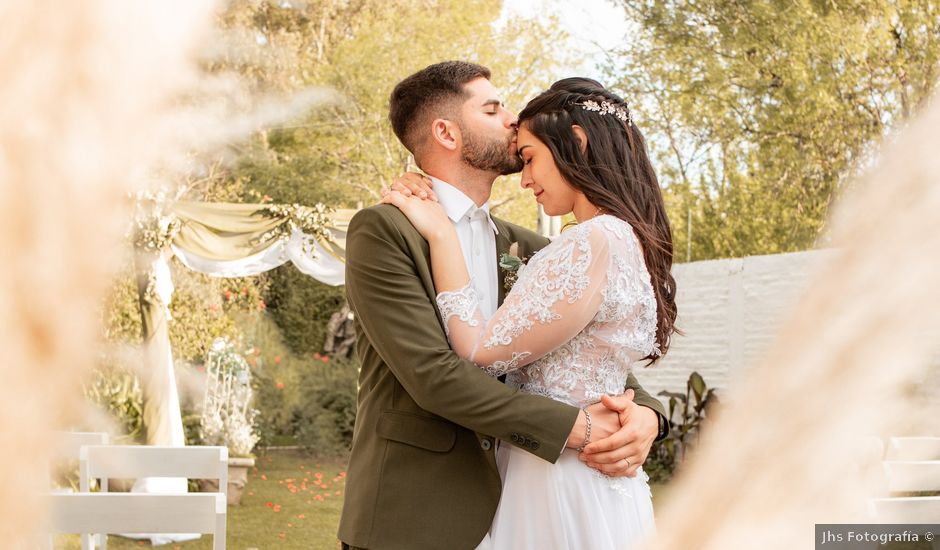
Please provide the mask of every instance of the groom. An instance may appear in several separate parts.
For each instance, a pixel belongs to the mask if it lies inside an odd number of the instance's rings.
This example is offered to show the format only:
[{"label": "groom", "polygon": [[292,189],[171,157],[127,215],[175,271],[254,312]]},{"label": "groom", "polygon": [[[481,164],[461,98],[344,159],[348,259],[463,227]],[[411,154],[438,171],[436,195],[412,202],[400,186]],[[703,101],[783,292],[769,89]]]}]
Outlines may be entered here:
[{"label": "groom", "polygon": [[[587,429],[585,414],[577,408],[539,396],[523,394],[486,375],[480,368],[456,355],[450,348],[436,308],[428,245],[397,208],[383,204],[362,210],[352,219],[347,236],[346,294],[357,321],[357,353],[361,363],[358,406],[339,536],[344,548],[387,549],[472,549],[483,539],[495,514],[502,487],[495,456],[497,442],[511,444],[553,463],[564,449],[583,445]],[[521,169],[515,150],[516,116],[505,109],[485,67],[465,62],[445,62],[427,67],[399,83],[391,95],[390,117],[394,131],[422,169],[434,178],[434,191],[456,227],[474,284],[484,297],[484,309],[490,316],[505,296],[504,273],[497,268],[497,257],[517,241],[521,258],[529,255],[549,242],[530,231],[489,216],[489,197],[495,177]],[[620,396],[619,406],[631,412],[620,415],[598,403],[590,407],[594,433],[619,431],[603,442],[608,452],[593,455],[589,463],[615,476],[631,472],[644,460],[655,437],[664,435],[661,404],[641,389],[631,374],[627,386],[636,392],[635,404]]]}]

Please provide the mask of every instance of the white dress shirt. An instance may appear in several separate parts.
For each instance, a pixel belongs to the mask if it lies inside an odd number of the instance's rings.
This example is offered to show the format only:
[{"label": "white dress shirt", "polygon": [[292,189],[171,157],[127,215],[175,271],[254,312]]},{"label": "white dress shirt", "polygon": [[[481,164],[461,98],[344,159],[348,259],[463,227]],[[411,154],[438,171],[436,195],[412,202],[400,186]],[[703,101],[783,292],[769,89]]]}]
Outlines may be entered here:
[{"label": "white dress shirt", "polygon": [[498,299],[498,273],[495,236],[498,231],[489,214],[489,202],[479,207],[461,191],[440,179],[432,177],[432,188],[456,229],[463,254],[472,284],[481,298],[481,309],[485,318],[490,318],[496,312]]}]

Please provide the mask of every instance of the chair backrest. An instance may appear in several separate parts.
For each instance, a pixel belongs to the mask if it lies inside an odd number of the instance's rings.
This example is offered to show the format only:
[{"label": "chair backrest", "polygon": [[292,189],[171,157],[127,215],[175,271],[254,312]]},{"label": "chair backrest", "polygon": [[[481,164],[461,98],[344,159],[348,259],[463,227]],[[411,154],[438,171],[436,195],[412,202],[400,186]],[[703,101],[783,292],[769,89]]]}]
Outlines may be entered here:
[{"label": "chair backrest", "polygon": [[[82,447],[95,445],[100,446],[109,444],[109,434],[102,432],[58,432],[59,449],[54,459],[58,462],[79,460]],[[82,550],[90,550],[94,547],[91,540],[90,536],[82,534],[81,545]],[[83,476],[80,480],[80,490],[84,492],[89,492],[91,484],[90,480],[87,476]],[[104,547],[103,543],[99,545]]]},{"label": "chair backrest", "polygon": [[95,445],[109,445],[109,437],[107,433],[101,432],[58,432],[58,439],[60,443],[56,458],[59,460],[78,460],[80,457],[80,450],[82,446]]},{"label": "chair backrest", "polygon": [[871,499],[870,504],[871,508],[870,513],[880,523],[911,523],[915,524],[920,523],[937,524],[940,520],[940,497],[893,497],[885,498]]},{"label": "chair backrest", "polygon": [[894,492],[931,491],[940,491],[940,460],[931,461],[884,461],[885,472],[888,482],[888,490]]},{"label": "chair backrest", "polygon": [[187,532],[213,534],[215,550],[225,549],[225,535],[227,506],[226,497],[220,493],[192,493],[177,495],[165,495],[121,493],[48,494],[50,515],[50,522],[46,531],[53,533],[169,533]]},{"label": "chair backrest", "polygon": [[223,446],[192,446],[180,447],[158,446],[86,446],[81,449],[80,456],[81,479],[100,478],[182,477],[194,479],[218,479],[220,491],[227,494],[228,476],[228,449]]},{"label": "chair backrest", "polygon": [[890,438],[886,455],[887,460],[902,461],[940,461],[940,437],[896,437]]},{"label": "chair backrest", "polygon": [[[889,439],[883,464],[887,491],[894,493],[940,491],[940,437],[895,437]],[[940,523],[940,497],[932,496],[893,496],[893,497],[870,499],[870,514],[880,523]]]},{"label": "chair backrest", "polygon": [[81,451],[79,460],[87,465],[89,475],[98,478],[106,476],[114,478],[158,477],[181,477],[205,479],[218,479],[222,476],[227,476],[228,450],[222,446],[186,446],[182,447],[164,446],[154,446],[114,445],[112,446],[86,446]]}]

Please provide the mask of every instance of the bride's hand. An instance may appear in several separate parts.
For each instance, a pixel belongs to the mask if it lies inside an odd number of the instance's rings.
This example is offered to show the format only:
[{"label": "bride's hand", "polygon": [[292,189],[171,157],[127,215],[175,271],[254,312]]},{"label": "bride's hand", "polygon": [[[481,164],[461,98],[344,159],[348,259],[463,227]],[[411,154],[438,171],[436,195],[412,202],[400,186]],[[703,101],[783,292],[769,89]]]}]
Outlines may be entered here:
[{"label": "bride's hand", "polygon": [[602,396],[601,404],[613,411],[618,412],[621,428],[609,438],[601,439],[592,438],[593,442],[586,447],[579,457],[583,461],[589,466],[609,476],[616,477],[620,476],[635,477],[638,470],[646,461],[659,431],[659,421],[657,413],[650,408],[634,403],[635,391],[629,388],[625,393],[619,396]]},{"label": "bride's hand", "polygon": [[[619,430],[621,425],[617,412],[607,409],[602,403],[595,403],[584,410],[590,413],[591,421],[590,437],[588,443],[606,439]],[[584,412],[581,411],[565,445],[570,448],[577,448],[585,443],[587,422]]]},{"label": "bride's hand", "polygon": [[390,191],[397,191],[407,197],[412,196],[437,202],[438,199],[432,188],[432,184],[430,178],[421,174],[413,172],[407,172],[396,179],[390,187]]},{"label": "bride's hand", "polygon": [[621,426],[619,417],[617,413],[608,409],[599,404],[595,404],[586,408],[591,412],[592,418],[592,428],[590,442],[594,442],[608,438],[619,430]]},{"label": "bride's hand", "polygon": [[448,232],[453,233],[454,229],[444,209],[439,203],[413,196],[407,196],[396,190],[385,192],[381,201],[382,203],[394,205],[406,215],[414,226],[425,239],[429,241],[440,239],[447,236]]}]

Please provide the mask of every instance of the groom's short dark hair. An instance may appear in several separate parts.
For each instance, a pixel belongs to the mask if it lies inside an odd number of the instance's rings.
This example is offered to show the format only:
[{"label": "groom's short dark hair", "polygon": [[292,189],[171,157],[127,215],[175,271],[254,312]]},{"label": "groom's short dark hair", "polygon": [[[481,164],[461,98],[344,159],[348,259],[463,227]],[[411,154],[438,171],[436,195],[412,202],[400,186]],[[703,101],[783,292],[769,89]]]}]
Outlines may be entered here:
[{"label": "groom's short dark hair", "polygon": [[490,70],[484,66],[462,61],[446,61],[431,65],[409,76],[397,84],[391,93],[389,117],[394,132],[403,145],[420,161],[419,157],[427,138],[426,131],[430,122],[437,118],[445,118],[454,116],[453,111],[467,95],[463,85],[478,78],[490,78]]}]

